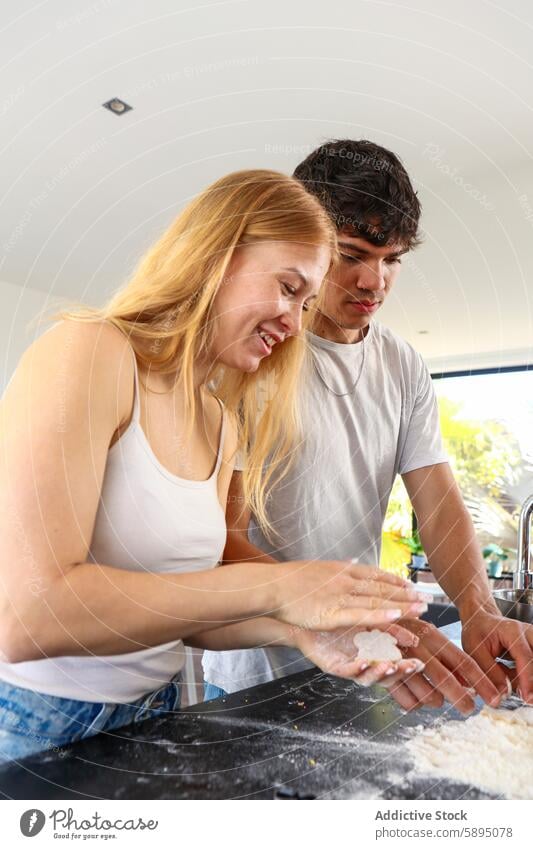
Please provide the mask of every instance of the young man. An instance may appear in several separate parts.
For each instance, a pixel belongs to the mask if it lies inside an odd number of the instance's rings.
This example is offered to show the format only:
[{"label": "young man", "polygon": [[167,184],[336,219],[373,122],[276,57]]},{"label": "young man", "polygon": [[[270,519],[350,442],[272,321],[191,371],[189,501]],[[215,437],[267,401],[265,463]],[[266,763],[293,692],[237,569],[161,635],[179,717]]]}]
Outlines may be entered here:
[{"label": "young man", "polygon": [[[502,617],[494,603],[471,520],[442,449],[436,403],[431,378],[420,356],[404,341],[374,319],[399,276],[402,255],[418,244],[420,205],[404,167],[393,153],[368,141],[337,140],[323,144],[295,169],[295,176],[320,199],[337,225],[342,263],[328,281],[309,340],[313,356],[302,382],[303,430],[305,435],[292,468],[269,499],[269,516],[277,534],[274,544],[265,539],[242,507],[240,472],[234,472],[228,507],[228,539],[224,560],[283,560],[357,557],[361,562],[378,564],[383,520],[394,478],[401,474],[417,517],[422,541],[437,580],[460,610],[464,653],[432,626],[417,619],[405,622],[420,638],[419,646],[408,653],[425,661],[425,672],[389,686],[390,692],[406,710],[423,704],[440,705],[445,698],[466,714],[475,707],[469,687],[494,706],[508,693],[508,677],[496,659],[507,651],[516,663],[515,681],[523,698],[533,704],[533,627]],[[305,669],[308,664],[294,650],[278,648],[204,654],[206,699]]]}]

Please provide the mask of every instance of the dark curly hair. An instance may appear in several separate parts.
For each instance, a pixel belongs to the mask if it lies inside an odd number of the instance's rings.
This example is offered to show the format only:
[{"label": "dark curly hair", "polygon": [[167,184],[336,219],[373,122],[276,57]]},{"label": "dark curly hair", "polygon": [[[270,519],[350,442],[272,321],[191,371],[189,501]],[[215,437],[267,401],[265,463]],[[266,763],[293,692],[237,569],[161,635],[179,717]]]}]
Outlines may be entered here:
[{"label": "dark curly hair", "polygon": [[414,248],[421,240],[418,228],[421,211],[420,202],[402,163],[394,153],[368,140],[331,140],[321,145],[296,167],[293,176],[303,183],[307,190],[320,200],[338,229],[363,237],[374,245],[380,246],[398,243],[408,249]]}]

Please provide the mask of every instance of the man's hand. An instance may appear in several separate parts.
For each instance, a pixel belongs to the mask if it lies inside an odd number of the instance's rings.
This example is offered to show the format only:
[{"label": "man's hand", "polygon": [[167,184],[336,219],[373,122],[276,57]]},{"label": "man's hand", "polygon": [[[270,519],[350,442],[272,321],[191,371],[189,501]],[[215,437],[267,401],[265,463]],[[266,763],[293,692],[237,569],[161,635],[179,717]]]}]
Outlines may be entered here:
[{"label": "man's hand", "polygon": [[[354,637],[356,633],[366,629],[358,627],[328,631],[294,630],[294,646],[323,671],[329,674],[350,679],[363,686],[368,686],[386,681],[393,677],[397,680],[407,680],[415,673],[420,672],[423,668],[423,662],[414,658],[408,658],[398,661],[368,662],[357,658]],[[406,649],[417,645],[418,639],[412,632],[396,625],[380,629],[386,631],[396,638],[399,646]]]},{"label": "man's hand", "polygon": [[[478,665],[499,690],[504,692],[509,679],[517,689],[519,696],[529,704],[533,704],[533,625],[528,624],[507,618],[496,612],[480,609],[464,619],[462,629],[462,647],[476,660]],[[515,661],[516,670],[510,670],[497,662],[497,658],[506,653]]]},{"label": "man's hand", "polygon": [[432,624],[416,619],[402,619],[400,624],[419,638],[418,645],[407,647],[403,650],[404,656],[417,658],[423,661],[425,666],[423,675],[416,674],[404,682],[393,677],[383,683],[395,699],[404,709],[409,710],[422,706],[441,707],[444,700],[452,704],[462,713],[466,715],[473,711],[475,703],[469,689],[473,690],[487,703],[496,707],[509,692],[504,680],[498,688],[475,660],[457,647]]}]

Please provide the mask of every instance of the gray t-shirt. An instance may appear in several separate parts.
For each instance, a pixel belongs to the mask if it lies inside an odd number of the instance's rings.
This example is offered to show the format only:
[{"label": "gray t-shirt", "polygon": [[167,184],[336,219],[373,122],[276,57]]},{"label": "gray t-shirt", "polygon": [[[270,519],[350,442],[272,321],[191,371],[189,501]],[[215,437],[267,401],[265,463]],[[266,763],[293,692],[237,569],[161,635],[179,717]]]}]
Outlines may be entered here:
[{"label": "gray t-shirt", "polygon": [[[308,333],[312,356],[301,381],[303,439],[289,473],[272,493],[268,503],[268,514],[277,536],[274,545],[266,539],[252,518],[247,535],[251,542],[278,560],[337,559],[358,558],[362,563],[379,564],[382,527],[392,486],[396,477],[418,468],[448,461],[442,446],[436,400],[430,375],[420,355],[407,343],[384,326],[373,321],[363,343],[341,344]],[[281,647],[204,653],[203,664],[206,681],[232,692],[306,669],[310,664],[297,650]],[[339,393],[347,392],[361,374],[354,390],[341,398],[331,393],[324,384]]]}]

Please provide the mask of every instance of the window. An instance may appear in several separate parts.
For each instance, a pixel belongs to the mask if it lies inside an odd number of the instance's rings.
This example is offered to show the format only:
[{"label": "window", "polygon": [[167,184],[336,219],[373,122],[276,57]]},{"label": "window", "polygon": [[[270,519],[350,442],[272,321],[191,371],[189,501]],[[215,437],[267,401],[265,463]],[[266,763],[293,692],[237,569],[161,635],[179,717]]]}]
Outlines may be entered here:
[{"label": "window", "polygon": [[[522,503],[533,491],[533,371],[523,367],[433,377],[439,405],[442,434],[451,465],[474,523],[481,547],[493,542],[510,551],[506,569],[515,569],[518,515]],[[411,528],[411,507],[401,480],[397,480],[393,489],[385,524],[386,537],[409,536]]]}]

